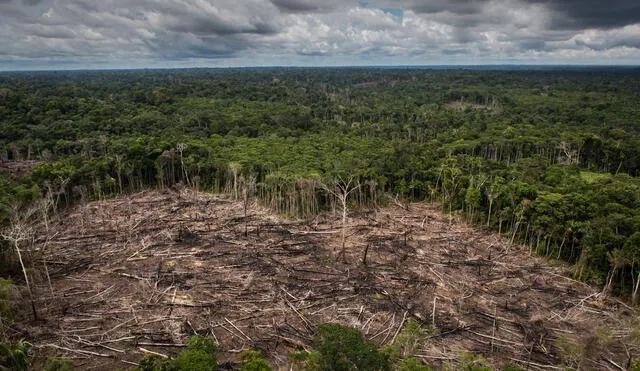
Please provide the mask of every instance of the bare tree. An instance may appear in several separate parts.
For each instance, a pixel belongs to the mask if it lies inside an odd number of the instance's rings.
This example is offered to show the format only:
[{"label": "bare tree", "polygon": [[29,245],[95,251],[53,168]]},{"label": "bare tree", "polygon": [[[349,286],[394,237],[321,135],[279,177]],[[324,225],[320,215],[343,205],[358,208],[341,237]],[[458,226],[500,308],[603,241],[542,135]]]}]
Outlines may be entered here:
[{"label": "bare tree", "polygon": [[241,164],[236,162],[232,162],[228,164],[228,170],[232,173],[233,179],[233,189],[234,199],[239,199],[238,189],[239,187],[238,181],[238,177],[242,168]]},{"label": "bare tree", "polygon": [[343,261],[346,261],[346,252],[345,248],[346,234],[346,223],[348,207],[347,201],[350,193],[359,188],[360,184],[356,182],[353,175],[346,177],[338,176],[335,178],[328,184],[321,181],[319,183],[320,187],[329,194],[336,198],[341,207],[342,213],[342,222],[341,243],[342,247],[341,254]]},{"label": "bare tree", "polygon": [[8,228],[2,232],[0,236],[11,244],[15,250],[24,276],[30,299],[34,320],[38,319],[33,293],[28,273],[24,263],[21,245],[26,241],[32,240],[31,239],[33,232],[29,224],[29,220],[37,210],[33,208],[23,211],[18,207],[14,205],[12,212],[12,219]]},{"label": "bare tree", "polygon": [[247,176],[241,175],[239,180],[241,189],[242,189],[244,211],[245,229],[244,233],[246,237],[248,234],[248,222],[247,218],[248,210],[249,199],[253,194],[255,190],[256,186],[256,176]]},{"label": "bare tree", "polygon": [[187,145],[184,143],[178,143],[176,147],[177,151],[178,151],[180,156],[181,166],[186,184],[190,187],[191,186],[186,168],[185,167],[183,153],[187,148]]}]

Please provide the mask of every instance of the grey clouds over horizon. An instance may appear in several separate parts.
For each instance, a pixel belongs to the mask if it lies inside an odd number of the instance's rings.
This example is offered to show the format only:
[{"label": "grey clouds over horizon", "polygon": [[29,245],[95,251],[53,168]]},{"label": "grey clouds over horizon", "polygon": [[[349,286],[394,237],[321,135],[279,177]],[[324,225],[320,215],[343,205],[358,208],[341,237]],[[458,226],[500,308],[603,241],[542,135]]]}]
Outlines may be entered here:
[{"label": "grey clouds over horizon", "polygon": [[208,0],[0,0],[0,69],[174,67],[293,65],[306,66],[347,65],[514,64],[640,64],[640,2],[615,0],[605,2],[593,0],[390,0],[349,2],[333,0],[238,0],[230,1]]}]

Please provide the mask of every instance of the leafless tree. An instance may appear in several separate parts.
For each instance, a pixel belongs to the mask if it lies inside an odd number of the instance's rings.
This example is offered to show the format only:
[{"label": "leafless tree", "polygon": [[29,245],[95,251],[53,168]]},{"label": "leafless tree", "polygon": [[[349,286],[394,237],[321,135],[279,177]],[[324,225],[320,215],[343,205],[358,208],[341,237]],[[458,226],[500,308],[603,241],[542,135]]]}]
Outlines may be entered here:
[{"label": "leafless tree", "polygon": [[236,162],[232,162],[228,164],[228,168],[231,173],[233,177],[233,189],[234,199],[239,199],[239,194],[238,190],[239,186],[238,181],[238,177],[242,168],[241,164]]},{"label": "leafless tree", "polygon": [[176,147],[177,151],[178,151],[180,156],[181,166],[183,173],[184,178],[187,185],[187,186],[191,186],[186,168],[185,167],[183,155],[184,150],[186,150],[187,146],[185,143],[178,143]]},{"label": "leafless tree", "polygon": [[17,206],[12,207],[12,219],[9,226],[0,235],[1,237],[9,242],[15,250],[24,276],[30,299],[34,320],[38,319],[35,305],[34,296],[28,273],[23,260],[23,249],[22,245],[27,241],[31,240],[33,232],[30,226],[29,221],[32,216],[36,212],[36,208],[22,210]]},{"label": "leafless tree", "polygon": [[341,208],[342,214],[342,220],[341,243],[342,247],[341,254],[343,261],[346,261],[346,252],[345,248],[346,240],[346,224],[348,207],[348,203],[347,203],[349,195],[355,190],[359,188],[360,184],[355,181],[355,177],[351,175],[346,177],[338,176],[330,181],[329,184],[321,181],[319,183],[320,187],[330,195],[336,198]]},{"label": "leafless tree", "polygon": [[255,190],[256,186],[256,176],[247,176],[241,175],[239,180],[240,186],[242,190],[244,211],[245,229],[244,233],[246,237],[248,234],[248,222],[247,218],[248,210],[249,199],[253,194]]}]

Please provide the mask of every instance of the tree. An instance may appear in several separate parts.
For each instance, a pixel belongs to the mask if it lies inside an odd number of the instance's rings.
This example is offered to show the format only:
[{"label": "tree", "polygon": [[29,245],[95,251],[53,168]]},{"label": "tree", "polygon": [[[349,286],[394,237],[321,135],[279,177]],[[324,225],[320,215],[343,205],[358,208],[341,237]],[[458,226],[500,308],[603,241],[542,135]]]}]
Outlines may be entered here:
[{"label": "tree", "polygon": [[354,176],[352,175],[345,177],[339,175],[332,179],[329,184],[321,181],[319,183],[320,187],[326,191],[330,195],[336,198],[340,205],[342,213],[341,249],[341,254],[343,261],[346,261],[346,250],[345,246],[346,236],[346,228],[348,205],[347,201],[349,196],[352,192],[360,187],[360,184],[354,181]]},{"label": "tree", "polygon": [[181,165],[182,172],[187,186],[191,186],[186,168],[185,167],[183,152],[187,149],[187,145],[184,143],[178,143],[176,147],[177,151],[179,152]]},{"label": "tree", "polygon": [[503,187],[504,182],[504,178],[497,176],[494,180],[489,188],[486,192],[487,199],[489,200],[489,205],[487,219],[487,227],[490,227],[491,216],[492,214],[492,209],[494,201],[502,194],[504,186]]},{"label": "tree", "polygon": [[239,198],[239,194],[238,190],[239,186],[238,178],[241,168],[242,170],[242,165],[236,162],[232,162],[228,164],[228,168],[232,175],[233,179],[233,184],[232,184],[234,199],[238,199]]},{"label": "tree", "polygon": [[271,371],[272,369],[267,362],[263,359],[260,351],[245,351],[240,354],[240,358],[242,359],[243,363],[239,371]]},{"label": "tree", "polygon": [[247,176],[241,175],[239,180],[242,191],[243,199],[243,205],[245,225],[245,229],[244,233],[246,237],[248,234],[248,223],[247,216],[249,200],[253,194],[255,190],[256,186],[256,176]]},{"label": "tree", "polygon": [[36,210],[32,208],[24,211],[21,211],[18,206],[14,206],[12,214],[13,216],[9,226],[0,236],[12,244],[15,250],[24,276],[25,282],[29,295],[34,320],[38,319],[33,292],[28,273],[24,263],[21,245],[26,241],[30,241],[33,232],[29,224],[29,220]]},{"label": "tree", "polygon": [[374,343],[366,341],[359,330],[349,327],[336,324],[323,324],[318,327],[318,333],[314,338],[314,348],[319,354],[318,362],[321,370],[345,371],[362,370],[388,370],[389,368],[387,357],[380,353]]},{"label": "tree", "polygon": [[628,261],[631,265],[632,291],[632,304],[637,307],[638,303],[640,286],[640,232],[635,232],[632,236],[627,239],[624,246],[625,255],[627,256]]},{"label": "tree", "polygon": [[613,286],[613,280],[618,270],[625,266],[629,261],[628,257],[622,249],[615,249],[607,254],[607,259],[609,260],[611,267],[608,278],[607,282],[603,290],[603,294],[610,294],[612,290]]}]

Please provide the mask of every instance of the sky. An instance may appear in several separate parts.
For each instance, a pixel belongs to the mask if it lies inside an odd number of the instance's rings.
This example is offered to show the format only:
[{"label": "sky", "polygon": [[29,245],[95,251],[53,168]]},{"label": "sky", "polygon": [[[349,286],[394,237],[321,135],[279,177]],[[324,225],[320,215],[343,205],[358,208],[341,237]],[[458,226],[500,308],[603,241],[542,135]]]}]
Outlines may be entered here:
[{"label": "sky", "polygon": [[258,66],[472,65],[517,64],[640,65],[640,0],[382,0],[378,1],[298,0],[0,0],[0,70],[60,69],[228,67]]}]

